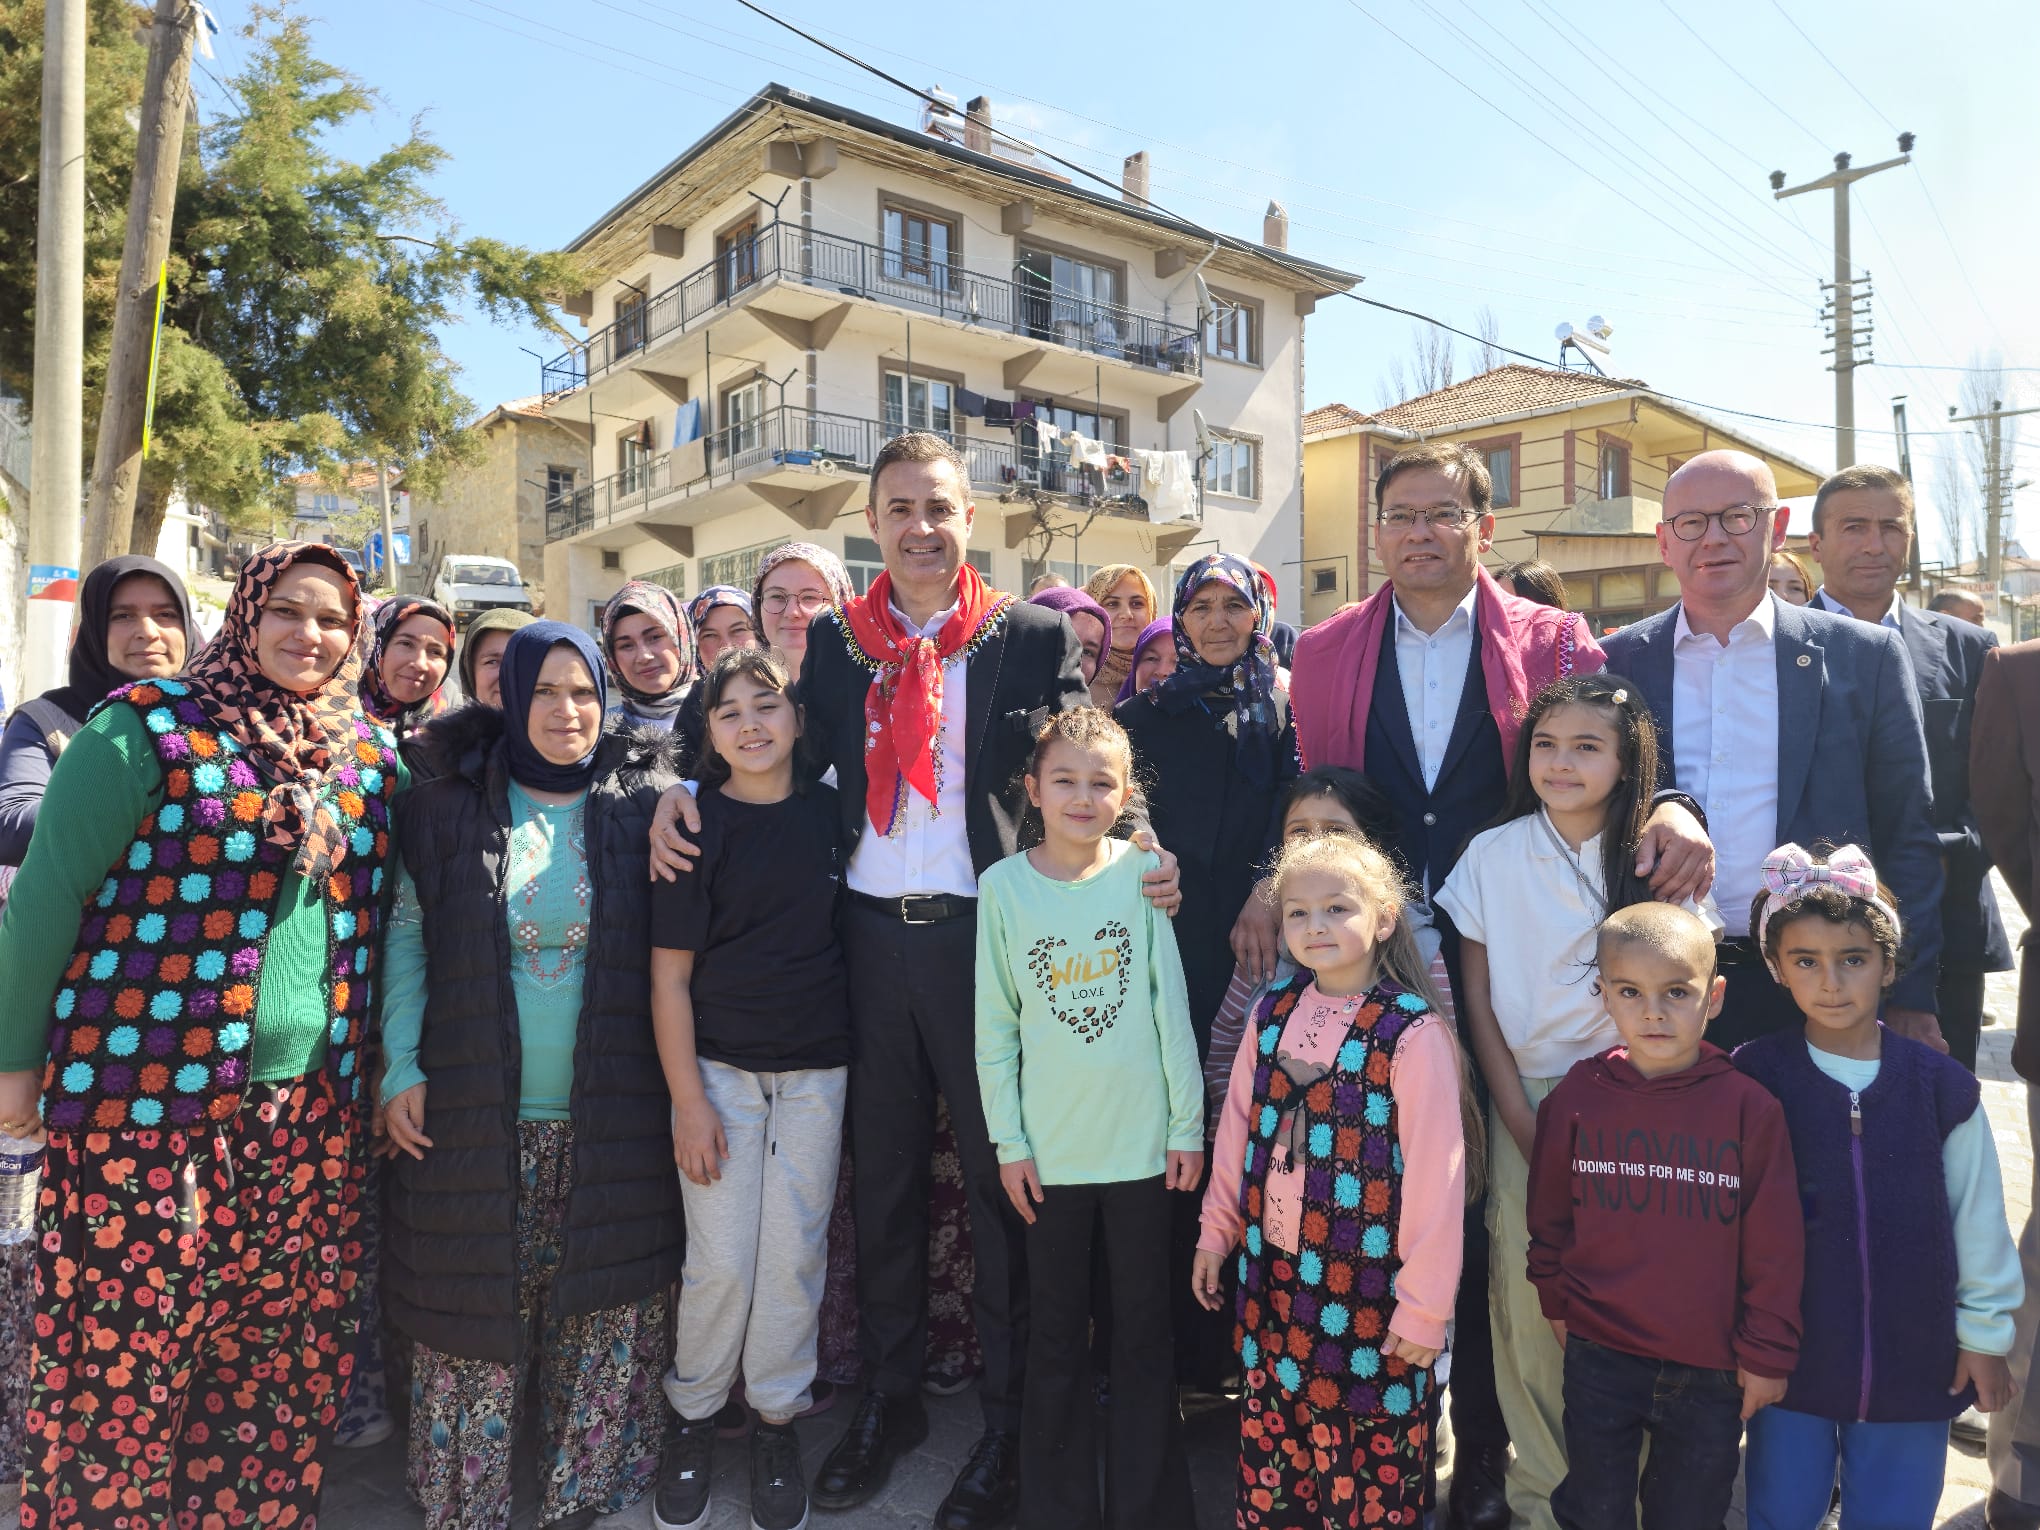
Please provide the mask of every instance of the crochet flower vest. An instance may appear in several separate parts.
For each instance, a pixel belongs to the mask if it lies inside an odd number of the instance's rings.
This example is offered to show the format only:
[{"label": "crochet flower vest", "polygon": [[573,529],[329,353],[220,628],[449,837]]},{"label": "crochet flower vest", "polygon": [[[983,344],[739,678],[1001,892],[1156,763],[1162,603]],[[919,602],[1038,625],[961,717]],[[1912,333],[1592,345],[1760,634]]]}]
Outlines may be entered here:
[{"label": "crochet flower vest", "polygon": [[[1241,1198],[1246,1227],[1236,1308],[1235,1341],[1245,1368],[1266,1367],[1288,1394],[1303,1396],[1314,1408],[1341,1408],[1358,1418],[1408,1417],[1432,1387],[1431,1372],[1381,1352],[1394,1309],[1402,1162],[1390,1075],[1399,1038],[1429,1010],[1422,998],[1385,979],[1367,994],[1329,1071],[1299,1085],[1277,1059],[1284,1027],[1311,978],[1303,971],[1265,996],[1256,1012],[1257,1054]],[[1304,1170],[1296,1253],[1266,1245],[1261,1227],[1266,1181],[1278,1144],[1287,1144],[1291,1164]]]},{"label": "crochet flower vest", "polygon": [[[290,856],[260,832],[266,786],[237,741],[214,730],[186,685],[169,679],[137,683],[113,694],[106,705],[133,707],[147,728],[164,773],[164,797],[84,910],[79,940],[55,1000],[43,1112],[52,1129],[68,1131],[191,1126],[234,1117],[249,1076],[257,987],[271,919]],[[399,772],[394,741],[388,730],[357,715],[351,756],[341,752],[319,793],[349,839],[349,852],[321,888],[329,931],[325,991],[329,1021],[328,1066],[342,1098],[360,1093],[359,1063],[375,953],[389,814]]]}]

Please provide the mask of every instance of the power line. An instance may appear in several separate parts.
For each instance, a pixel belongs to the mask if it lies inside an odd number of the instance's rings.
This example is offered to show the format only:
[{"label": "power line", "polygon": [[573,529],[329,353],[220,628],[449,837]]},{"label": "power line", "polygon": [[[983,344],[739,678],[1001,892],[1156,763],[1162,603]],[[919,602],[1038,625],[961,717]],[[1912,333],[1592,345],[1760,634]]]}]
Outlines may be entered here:
[{"label": "power line", "polygon": [[1851,91],[1882,121],[1889,131],[1896,135],[1900,130],[1874,103],[1847,72],[1843,71],[1785,8],[1780,0],[1771,0],[1773,7],[1806,44]]},{"label": "power line", "polygon": [[1790,113],[1775,97],[1760,88],[1675,9],[1668,0],[1660,0],[1663,9],[1713,57],[1748,89],[1814,142],[1824,146],[1824,141],[1816,132]]}]

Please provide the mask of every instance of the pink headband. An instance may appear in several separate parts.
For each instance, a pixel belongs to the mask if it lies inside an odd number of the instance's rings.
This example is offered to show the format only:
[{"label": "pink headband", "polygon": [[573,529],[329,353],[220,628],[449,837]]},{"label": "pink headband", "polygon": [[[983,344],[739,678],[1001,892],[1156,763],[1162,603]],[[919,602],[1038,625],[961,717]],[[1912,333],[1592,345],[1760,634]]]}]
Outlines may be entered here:
[{"label": "pink headband", "polygon": [[1757,938],[1760,949],[1765,946],[1771,922],[1790,900],[1819,886],[1829,886],[1848,896],[1862,899],[1889,919],[1895,932],[1903,929],[1896,911],[1880,894],[1875,867],[1863,849],[1849,844],[1836,849],[1823,863],[1794,842],[1775,849],[1762,864],[1761,878],[1768,895]]}]

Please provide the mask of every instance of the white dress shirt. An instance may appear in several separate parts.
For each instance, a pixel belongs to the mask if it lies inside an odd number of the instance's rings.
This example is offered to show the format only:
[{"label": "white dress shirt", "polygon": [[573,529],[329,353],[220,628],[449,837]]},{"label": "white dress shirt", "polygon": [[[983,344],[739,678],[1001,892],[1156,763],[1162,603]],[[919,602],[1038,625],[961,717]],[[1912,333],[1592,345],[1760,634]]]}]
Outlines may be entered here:
[{"label": "white dress shirt", "polygon": [[[966,659],[960,655],[943,664],[942,724],[937,741],[937,801],[931,805],[915,788],[907,788],[901,826],[891,837],[868,820],[847,867],[847,884],[855,892],[888,899],[921,893],[976,897],[977,880],[967,835],[966,800]],[[933,640],[956,611],[954,603],[918,627],[893,604],[890,611],[909,631]]]},{"label": "white dress shirt", "polygon": [[[1692,631],[1682,602],[1675,624],[1672,727],[1677,787],[1703,805],[1716,855],[1714,896],[1730,936],[1747,936],[1751,901],[1760,889],[1762,860],[1776,847],[1780,718],[1775,653],[1775,597],[1767,591],[1751,616],[1733,626],[1726,647],[1710,635]],[[1798,719],[1795,725],[1812,726],[1814,719]]]},{"label": "white dress shirt", "polygon": [[1446,755],[1468,673],[1475,636],[1475,589],[1471,589],[1437,631],[1425,634],[1409,620],[1391,594],[1395,618],[1395,653],[1408,716],[1427,790],[1434,789]]},{"label": "white dress shirt", "polygon": [[[1831,613],[1845,616],[1856,617],[1856,613],[1828,593],[1823,585],[1815,593],[1812,604]],[[1878,624],[1895,631],[1901,631],[1900,612],[1904,605],[1903,599],[1894,591],[1888,608]]]}]

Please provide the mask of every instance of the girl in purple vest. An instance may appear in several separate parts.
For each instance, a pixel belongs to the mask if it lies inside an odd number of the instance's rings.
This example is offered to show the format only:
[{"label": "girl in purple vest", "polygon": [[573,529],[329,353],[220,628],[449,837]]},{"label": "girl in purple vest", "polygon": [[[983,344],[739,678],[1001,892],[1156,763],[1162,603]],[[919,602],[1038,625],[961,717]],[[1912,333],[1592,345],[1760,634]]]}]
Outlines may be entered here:
[{"label": "girl in purple vest", "polygon": [[1883,1028],[1877,1012],[1898,972],[1901,929],[1893,900],[1862,850],[1847,845],[1822,857],[1788,843],[1767,858],[1751,921],[1770,967],[1805,1015],[1804,1029],[1777,1033],[1739,1048],[1734,1061],[1784,1104],[1806,1218],[1804,1328],[1798,1363],[1782,1405],[1761,1410],[1748,1424],[1747,1509],[1750,1530],[1813,1530],[1827,1510],[1839,1463],[1843,1525],[1909,1530],[1934,1524],[1943,1481],[1949,1420],[1972,1403],[1986,1413],[2004,1406],[2013,1392],[2005,1361],[2023,1288],[2019,1258],[2009,1236],[1996,1154],[1975,1077],[1942,1053]]},{"label": "girl in purple vest", "polygon": [[1300,971],[1257,1003],[1236,1058],[1214,1150],[1191,1284],[1199,1302],[1218,1308],[1221,1261],[1240,1244],[1236,1341],[1244,1370],[1237,1523],[1263,1530],[1421,1524],[1432,1448],[1429,1400],[1460,1273],[1469,1132],[1478,1140],[1463,1069],[1406,916],[1410,893],[1386,854],[1360,836],[1326,835],[1288,844],[1272,876],[1284,941]]}]

